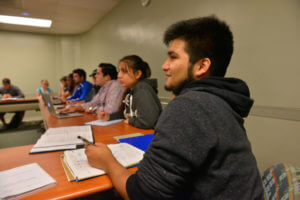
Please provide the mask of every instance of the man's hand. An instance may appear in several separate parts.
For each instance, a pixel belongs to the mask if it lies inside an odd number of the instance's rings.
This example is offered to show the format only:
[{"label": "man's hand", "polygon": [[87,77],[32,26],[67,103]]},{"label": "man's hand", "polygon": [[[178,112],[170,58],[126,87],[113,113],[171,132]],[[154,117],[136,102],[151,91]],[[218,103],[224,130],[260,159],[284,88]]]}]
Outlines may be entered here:
[{"label": "man's hand", "polygon": [[8,92],[7,94],[3,94],[2,99],[11,98],[12,97]]},{"label": "man's hand", "polygon": [[97,119],[100,119],[104,121],[108,121],[110,118],[110,114],[106,112],[102,111],[99,110],[97,115]]},{"label": "man's hand", "polygon": [[97,143],[96,145],[86,145],[85,152],[88,159],[89,164],[94,167],[97,168],[104,170],[106,173],[109,169],[109,167],[112,163],[116,163],[117,162],[109,148],[105,144],[101,143]]},{"label": "man's hand", "polygon": [[76,107],[67,107],[69,108],[64,108],[59,110],[59,113],[72,113],[76,111]]},{"label": "man's hand", "polygon": [[73,105],[71,104],[76,104],[78,102],[74,102],[70,100],[65,101],[67,102],[65,103],[69,104]]},{"label": "man's hand", "polygon": [[86,145],[85,150],[85,151],[89,164],[94,167],[97,168],[104,170],[110,178],[114,186],[118,192],[125,200],[129,199],[126,189],[126,183],[129,176],[133,174],[124,167],[115,159],[110,150],[105,144],[101,143],[97,143],[96,145]]}]

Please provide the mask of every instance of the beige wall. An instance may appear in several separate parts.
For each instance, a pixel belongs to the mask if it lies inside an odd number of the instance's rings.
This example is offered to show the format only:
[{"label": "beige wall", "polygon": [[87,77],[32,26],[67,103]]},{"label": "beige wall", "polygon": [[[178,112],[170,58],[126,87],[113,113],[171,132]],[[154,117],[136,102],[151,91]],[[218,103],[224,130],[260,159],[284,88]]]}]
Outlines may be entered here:
[{"label": "beige wall", "polygon": [[44,79],[48,79],[50,81],[50,85],[52,85],[54,80],[56,70],[55,69],[57,64],[56,55],[56,40],[57,40],[55,36],[39,35],[35,34],[23,33],[8,32],[0,31],[0,53],[1,57],[0,62],[1,69],[0,78],[9,77],[14,85],[16,85],[26,94],[32,95],[35,94],[35,90],[40,86],[40,80]]},{"label": "beige wall", "polygon": [[58,36],[24,33],[0,31],[0,53],[1,57],[0,62],[0,78],[9,77],[14,85],[16,85],[29,97],[35,96],[36,90],[40,85],[40,80],[46,79],[50,82],[50,86],[57,94],[59,86],[59,80],[63,75],[67,75],[69,73],[75,68],[80,66],[80,43],[79,36]]},{"label": "beige wall", "polygon": [[[47,78],[52,86],[57,90],[58,80],[61,76],[70,72],[73,68],[82,67],[89,72],[101,62],[110,62],[117,65],[120,58],[129,54],[138,54],[151,65],[153,76],[159,80],[159,96],[171,96],[163,89],[164,75],[161,70],[161,65],[166,57],[167,48],[162,43],[163,32],[170,24],[179,20],[194,17],[215,14],[220,18],[225,20],[231,27],[235,40],[235,50],[228,72],[228,76],[240,77],[249,84],[252,96],[255,100],[255,105],[281,107],[300,108],[299,76],[300,72],[299,64],[300,40],[300,2],[296,0],[254,0],[250,1],[232,0],[223,1],[219,0],[153,0],[149,6],[145,8],[140,5],[139,0],[125,0],[102,20],[90,31],[80,36],[54,36],[0,31],[0,54],[1,78],[5,76],[9,77],[26,92],[34,91],[38,87],[40,78]],[[250,116],[246,121],[247,132],[257,158],[261,170],[274,163],[286,161],[300,167],[300,159],[297,159],[297,155],[300,151],[300,147],[296,141],[300,141],[300,127],[299,121],[292,121],[260,117]]]}]

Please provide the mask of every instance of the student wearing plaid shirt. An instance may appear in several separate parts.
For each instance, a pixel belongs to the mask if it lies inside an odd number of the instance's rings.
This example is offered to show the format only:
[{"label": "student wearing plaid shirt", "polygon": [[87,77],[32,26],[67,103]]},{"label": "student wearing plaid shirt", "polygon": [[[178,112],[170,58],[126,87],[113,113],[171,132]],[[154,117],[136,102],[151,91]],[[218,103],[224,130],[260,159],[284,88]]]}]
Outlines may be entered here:
[{"label": "student wearing plaid shirt", "polygon": [[100,63],[96,75],[96,84],[102,87],[97,94],[93,98],[89,103],[78,104],[73,107],[67,108],[62,110],[61,112],[67,112],[84,111],[90,113],[96,113],[100,110],[109,113],[113,113],[119,110],[121,103],[122,97],[125,89],[117,79],[117,71],[115,66],[111,64],[107,63]]}]

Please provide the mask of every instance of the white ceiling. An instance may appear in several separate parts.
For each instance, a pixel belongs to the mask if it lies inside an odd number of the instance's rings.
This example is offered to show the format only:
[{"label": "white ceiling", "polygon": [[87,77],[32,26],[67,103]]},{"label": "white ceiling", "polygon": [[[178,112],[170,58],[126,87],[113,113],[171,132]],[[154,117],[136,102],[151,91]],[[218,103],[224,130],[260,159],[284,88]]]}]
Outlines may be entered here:
[{"label": "white ceiling", "polygon": [[52,34],[78,34],[83,33],[91,29],[95,24],[118,4],[123,0],[0,0],[0,14],[5,15],[22,16],[21,13],[29,13],[29,17],[35,18],[50,19],[52,20],[52,26],[49,28],[41,28],[29,26],[13,25],[5,24],[0,22],[0,30],[20,31],[25,32],[34,32]]}]

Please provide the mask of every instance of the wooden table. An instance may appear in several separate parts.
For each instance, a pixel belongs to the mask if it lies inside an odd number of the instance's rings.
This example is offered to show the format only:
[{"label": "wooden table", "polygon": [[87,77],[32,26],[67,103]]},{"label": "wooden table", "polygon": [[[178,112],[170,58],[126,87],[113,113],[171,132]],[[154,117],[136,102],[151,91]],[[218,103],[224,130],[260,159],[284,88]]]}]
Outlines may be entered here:
[{"label": "wooden table", "polygon": [[0,103],[0,112],[13,112],[29,110],[39,110],[39,103],[37,98],[25,98],[25,99],[7,100],[1,100]]},{"label": "wooden table", "polygon": [[[105,175],[81,181],[77,182],[68,182],[60,160],[60,156],[64,151],[51,152],[47,153],[29,154],[29,152],[33,145],[19,147],[0,149],[0,171],[9,169],[31,163],[36,162],[51,176],[57,181],[57,185],[54,187],[26,197],[22,199],[72,199],[88,195],[107,190],[112,188],[112,184],[108,176]],[[145,130],[136,128],[125,123],[121,122],[107,127],[99,127],[93,126],[94,137],[96,142],[102,142],[108,144],[117,142],[112,137],[115,136],[133,133],[141,133],[146,134],[153,133],[153,130]],[[40,104],[41,110],[48,127],[57,127],[83,124],[88,121],[95,120],[96,117],[90,114],[85,114],[80,117],[68,118],[60,119],[56,118],[49,113],[43,105],[45,104]],[[134,167],[129,170],[134,172],[138,169]]]}]

